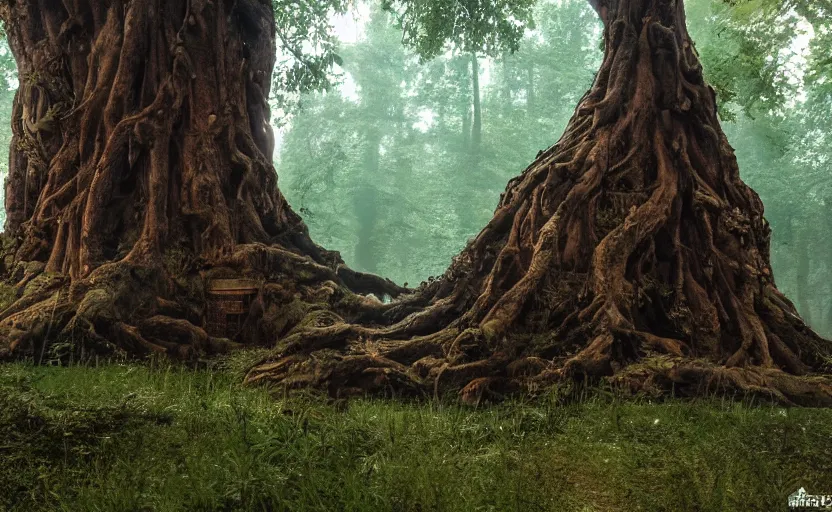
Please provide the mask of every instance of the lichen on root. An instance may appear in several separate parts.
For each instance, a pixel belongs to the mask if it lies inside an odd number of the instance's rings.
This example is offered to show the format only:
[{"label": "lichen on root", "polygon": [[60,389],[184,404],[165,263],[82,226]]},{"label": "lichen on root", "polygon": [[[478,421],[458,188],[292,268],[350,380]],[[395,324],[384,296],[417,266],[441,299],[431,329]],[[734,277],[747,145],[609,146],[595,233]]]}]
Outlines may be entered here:
[{"label": "lichen on root", "polygon": [[686,29],[682,0],[600,0],[592,2],[605,25],[605,56],[592,87],[579,104],[561,139],[509,184],[491,221],[454,261],[445,275],[404,299],[380,327],[356,325],[332,315],[318,326],[299,325],[280,342],[272,354],[250,370],[246,381],[317,387],[334,394],[408,392],[427,394],[458,392],[467,403],[500,397],[509,392],[533,392],[562,380],[606,379],[632,391],[695,394],[717,391],[756,394],[794,405],[832,405],[832,345],[805,325],[792,304],[776,289],[769,261],[770,230],[758,195],[741,181],[736,158],[718,122],[714,90],[705,83],[701,66]]}]

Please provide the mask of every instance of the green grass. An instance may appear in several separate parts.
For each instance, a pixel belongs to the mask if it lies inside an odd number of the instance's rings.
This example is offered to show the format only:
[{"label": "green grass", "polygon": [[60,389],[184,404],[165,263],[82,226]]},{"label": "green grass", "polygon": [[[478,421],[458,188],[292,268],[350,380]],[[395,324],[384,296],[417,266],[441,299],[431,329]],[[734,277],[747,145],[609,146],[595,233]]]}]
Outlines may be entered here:
[{"label": "green grass", "polygon": [[788,494],[802,486],[811,492],[832,494],[832,411],[756,406],[715,399],[657,403],[612,398],[599,393],[578,403],[562,405],[552,395],[530,403],[515,402],[476,410],[451,403],[365,400],[331,404],[320,398],[274,398],[266,389],[240,387],[239,359],[224,370],[196,371],[164,364],[58,368],[13,364],[0,366],[0,510],[136,511],[311,510],[426,511],[430,510],[559,511],[643,510],[648,511],[784,511]]}]

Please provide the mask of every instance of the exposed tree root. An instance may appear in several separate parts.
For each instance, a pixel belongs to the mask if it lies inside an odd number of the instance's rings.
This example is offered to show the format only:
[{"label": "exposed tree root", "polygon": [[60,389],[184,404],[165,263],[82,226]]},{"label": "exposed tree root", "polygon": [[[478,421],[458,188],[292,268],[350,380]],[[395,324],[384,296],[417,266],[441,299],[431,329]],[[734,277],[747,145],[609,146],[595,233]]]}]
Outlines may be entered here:
[{"label": "exposed tree root", "polygon": [[[100,266],[86,278],[72,280],[43,271],[43,265],[34,266],[35,277],[26,274],[13,289],[18,298],[0,312],[0,357],[33,357],[38,360],[99,355],[139,356],[160,353],[183,359],[191,359],[207,353],[225,352],[243,346],[233,340],[210,336],[204,328],[209,283],[215,278],[246,277],[258,284],[241,338],[250,343],[269,344],[277,337],[286,335],[281,346],[290,347],[294,344],[308,348],[306,330],[314,334],[321,346],[360,333],[362,329],[342,322],[382,318],[389,307],[375,298],[352,293],[339,278],[337,269],[319,265],[310,257],[302,257],[276,246],[240,245],[233,253],[198,272],[193,270],[172,274],[163,267],[139,264],[124,260]],[[300,332],[296,337],[288,335],[293,329]]]},{"label": "exposed tree root", "polygon": [[[205,331],[207,290],[213,279],[244,278],[257,283],[241,338],[251,343],[276,344],[272,354],[250,370],[247,381],[319,388],[339,397],[358,393],[433,394],[456,392],[468,403],[500,399],[508,393],[533,393],[558,381],[608,379],[628,390],[693,393],[718,391],[750,393],[800,405],[830,405],[830,344],[807,328],[791,303],[776,290],[769,262],[769,231],[758,196],[740,180],[736,160],[717,119],[714,92],[707,84],[687,33],[682,0],[593,0],[605,26],[606,54],[592,89],[583,97],[561,140],[509,184],[491,221],[455,260],[444,276],[411,293],[386,280],[347,270],[337,254],[316,246],[279,191],[269,156],[274,149],[266,99],[274,56],[274,29],[270,2],[262,0],[199,2],[195,0],[84,0],[56,5],[19,0],[0,5],[23,80],[15,105],[14,144],[7,197],[8,222],[2,269],[17,298],[0,312],[0,356],[50,358],[91,353],[168,354],[184,358],[236,346]],[[377,299],[401,296],[389,305]]]},{"label": "exposed tree root", "polygon": [[718,391],[757,394],[789,404],[832,405],[831,345],[805,326],[791,303],[776,290],[769,262],[769,229],[759,197],[740,180],[736,159],[718,123],[714,91],[704,82],[702,70],[686,30],[683,2],[666,0],[606,0],[593,3],[605,23],[606,55],[592,89],[584,96],[560,141],[542,155],[520,176],[510,182],[492,220],[454,261],[446,275],[409,298],[409,317],[388,319],[387,327],[365,328],[336,319],[321,330],[299,326],[279,343],[273,354],[250,370],[247,381],[318,387],[337,394],[348,390],[379,393],[389,389],[427,394],[458,391],[467,403],[498,398],[509,392],[533,392],[557,381],[607,378],[625,389],[696,394]]}]

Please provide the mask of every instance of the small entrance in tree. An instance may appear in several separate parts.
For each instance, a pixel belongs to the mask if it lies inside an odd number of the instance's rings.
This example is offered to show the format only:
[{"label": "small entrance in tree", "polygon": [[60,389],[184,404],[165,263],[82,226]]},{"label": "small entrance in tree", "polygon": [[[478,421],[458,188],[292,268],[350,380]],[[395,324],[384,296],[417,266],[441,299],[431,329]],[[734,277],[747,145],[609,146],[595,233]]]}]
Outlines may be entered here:
[{"label": "small entrance in tree", "polygon": [[217,279],[209,282],[208,289],[208,296],[206,330],[210,336],[227,338],[234,340],[239,338],[245,322],[248,316],[251,302],[257,293],[257,283],[251,280],[239,279]]}]

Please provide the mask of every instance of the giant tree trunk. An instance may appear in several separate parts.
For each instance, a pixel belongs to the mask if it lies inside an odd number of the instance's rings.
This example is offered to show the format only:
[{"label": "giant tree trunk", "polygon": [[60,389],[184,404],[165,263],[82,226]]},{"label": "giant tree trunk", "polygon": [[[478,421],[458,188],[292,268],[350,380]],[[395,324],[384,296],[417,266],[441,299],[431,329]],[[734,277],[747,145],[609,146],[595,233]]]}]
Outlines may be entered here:
[{"label": "giant tree trunk", "polygon": [[[328,303],[342,314],[360,314],[358,302],[344,287],[395,295],[402,291],[392,283],[345,269],[338,254],[325,251],[310,241],[306,227],[281,196],[271,161],[274,143],[267,100],[275,56],[274,17],[270,0],[64,0],[3,0],[0,10],[18,66],[21,85],[14,104],[12,156],[6,190],[7,219],[2,273],[16,285],[18,299],[0,312],[0,354],[44,354],[48,346],[94,351],[187,353],[229,344],[205,333],[206,289],[213,278],[249,278],[257,284],[247,329],[249,341],[272,341],[292,319],[302,318],[309,308],[283,309],[295,301]],[[321,296],[323,283],[339,292]],[[336,301],[350,302],[351,307],[340,311]]]},{"label": "giant tree trunk", "polygon": [[769,229],[759,197],[741,181],[735,155],[718,123],[714,91],[704,81],[701,65],[686,30],[683,0],[598,0],[592,3],[605,25],[605,57],[591,90],[583,97],[562,138],[508,185],[492,220],[456,259],[442,279],[429,283],[387,315],[391,321],[409,315],[385,328],[368,328],[335,320],[328,326],[297,330],[280,342],[274,355],[252,369],[248,381],[267,380],[323,387],[334,393],[399,391],[440,392],[460,389],[463,399],[474,402],[512,390],[533,390],[559,380],[605,378],[635,391],[698,393],[723,390],[763,394],[789,403],[832,404],[829,370],[830,343],[809,330],[788,300],[775,287],[769,262]]}]

